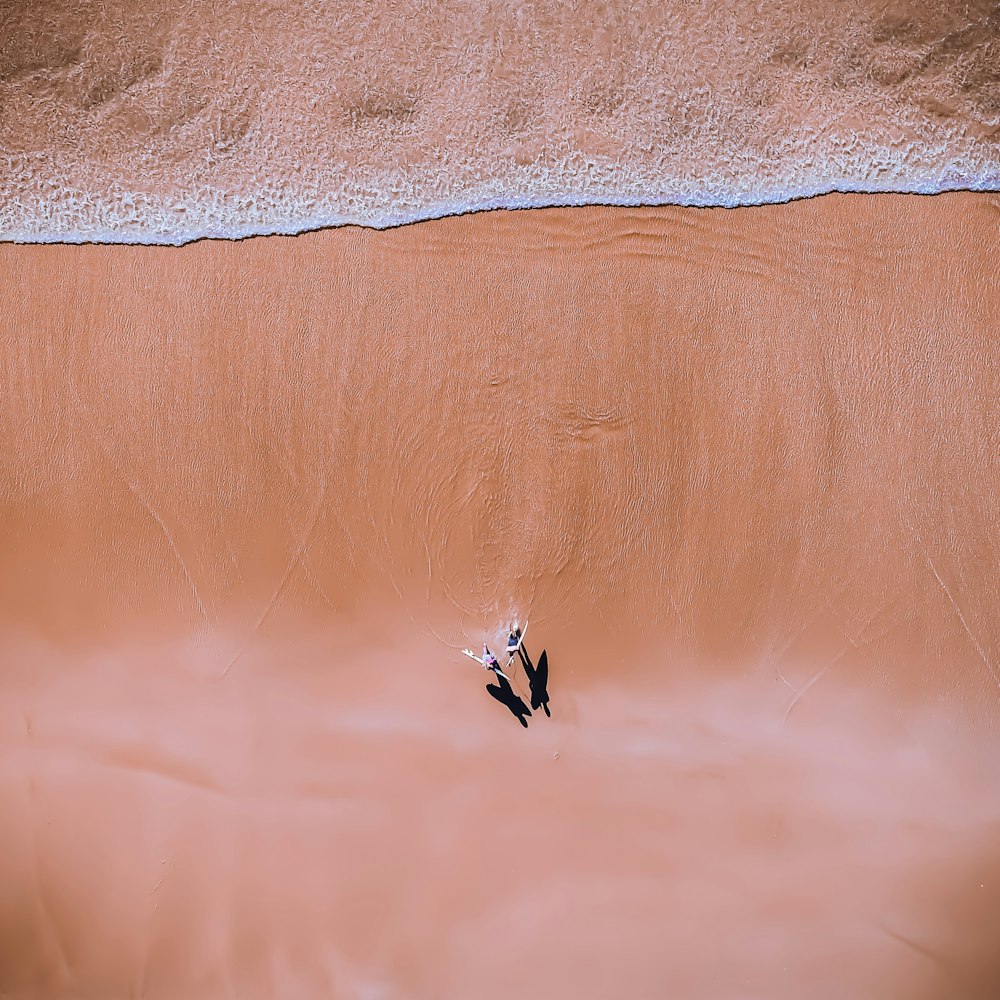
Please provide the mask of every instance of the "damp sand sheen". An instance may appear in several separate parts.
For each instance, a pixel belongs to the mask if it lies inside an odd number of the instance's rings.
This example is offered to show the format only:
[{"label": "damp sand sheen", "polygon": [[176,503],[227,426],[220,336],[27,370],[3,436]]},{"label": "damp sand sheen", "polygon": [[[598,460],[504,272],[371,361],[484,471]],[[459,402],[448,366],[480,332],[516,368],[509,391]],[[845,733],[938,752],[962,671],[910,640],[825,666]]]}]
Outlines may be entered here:
[{"label": "damp sand sheen", "polygon": [[[340,34],[315,32],[312,16],[346,33],[356,10],[248,3],[230,8],[11,9],[0,72],[5,97],[3,235],[0,271],[0,995],[18,997],[705,998],[991,1000],[1000,993],[1000,506],[998,195],[988,62],[996,15],[971,4],[961,17],[922,8],[825,14],[823,39],[773,6],[753,33],[738,6],[704,9],[748,47],[714,66],[716,89],[758,59],[819,116],[807,142],[773,93],[767,114],[736,92],[725,124],[766,151],[793,137],[802,193],[841,185],[826,169],[870,192],[743,207],[587,205],[429,217],[449,209],[566,201],[778,201],[785,187],[747,154],[698,173],[656,144],[653,120],[707,66],[691,11],[581,9],[574,24],[619,24],[582,49],[550,8],[451,14],[493,41],[459,49],[418,9],[412,38],[452,58],[453,76],[428,69],[419,52],[385,46],[396,22],[369,14],[353,68],[335,71]],[[549,706],[517,724],[461,649],[502,646],[511,619],[531,620],[523,645],[534,663],[547,653]],[[668,19],[682,53],[629,65],[603,106],[592,96],[627,52],[653,52]],[[459,98],[469,101],[467,134],[451,122],[447,150],[431,134]],[[882,143],[904,154],[886,175],[872,168]],[[404,189],[386,171],[390,162],[427,186]],[[710,134],[693,95],[684,127]],[[524,667],[513,662],[511,686],[530,703]],[[300,164],[296,180],[277,183],[284,153]],[[217,47],[191,32],[212,16]],[[222,127],[238,96],[244,125]],[[522,118],[495,115],[522,95]],[[283,231],[236,242],[201,237]],[[315,96],[311,118],[288,109]]]}]

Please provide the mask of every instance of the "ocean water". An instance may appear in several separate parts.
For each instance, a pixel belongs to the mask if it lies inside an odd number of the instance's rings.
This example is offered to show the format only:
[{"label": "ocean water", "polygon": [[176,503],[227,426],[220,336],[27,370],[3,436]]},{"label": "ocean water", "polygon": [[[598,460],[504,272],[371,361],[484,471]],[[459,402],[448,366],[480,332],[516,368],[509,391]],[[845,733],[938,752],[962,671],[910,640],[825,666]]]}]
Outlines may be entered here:
[{"label": "ocean water", "polygon": [[233,238],[352,224],[381,227],[482,209],[598,204],[746,205],[779,202],[833,191],[934,193],[958,189],[992,190],[1000,183],[1000,20],[994,3],[940,4],[657,3],[401,4],[270,2],[154,3],[12,3],[0,15],[0,239],[34,242],[182,243],[204,237]]}]

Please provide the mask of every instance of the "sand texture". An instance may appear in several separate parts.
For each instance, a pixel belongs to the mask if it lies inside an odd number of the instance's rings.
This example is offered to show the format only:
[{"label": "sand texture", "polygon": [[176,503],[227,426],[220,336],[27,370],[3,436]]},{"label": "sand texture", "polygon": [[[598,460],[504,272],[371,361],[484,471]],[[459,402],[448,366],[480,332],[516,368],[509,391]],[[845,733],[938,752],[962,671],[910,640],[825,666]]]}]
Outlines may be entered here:
[{"label": "sand texture", "polygon": [[[838,999],[990,1000],[1000,992],[1000,615],[1000,391],[997,195],[834,196],[761,209],[607,208],[485,213],[384,231],[357,229],[178,248],[0,247],[0,816],[0,995],[32,997],[236,997]],[[535,668],[546,650],[552,717],[535,710],[526,730],[484,690],[486,677],[459,649],[489,639],[511,614],[529,617],[526,649]],[[531,700],[523,666],[513,686]]]},{"label": "sand texture", "polygon": [[481,208],[583,204],[739,204],[772,202],[834,190],[928,192],[1000,185],[1000,16],[995,0],[838,3],[724,0],[496,4],[290,0],[100,2],[8,0],[0,6],[0,239],[177,243],[206,236],[299,231],[348,222],[380,226]]}]

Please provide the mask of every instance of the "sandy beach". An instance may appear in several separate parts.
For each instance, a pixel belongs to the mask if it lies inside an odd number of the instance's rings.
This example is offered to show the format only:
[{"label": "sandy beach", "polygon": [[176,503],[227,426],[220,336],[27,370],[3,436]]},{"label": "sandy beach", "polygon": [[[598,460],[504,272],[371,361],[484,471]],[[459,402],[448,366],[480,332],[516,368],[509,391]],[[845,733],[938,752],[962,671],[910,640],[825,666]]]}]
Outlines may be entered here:
[{"label": "sandy beach", "polygon": [[[761,209],[591,208],[474,214],[379,232],[354,228],[180,248],[0,246],[0,559],[0,995],[30,997],[438,997],[993,998],[1000,987],[1000,742],[998,272],[993,253],[1000,203],[995,194],[834,196]],[[530,622],[524,645],[534,664],[547,652],[552,717],[533,712],[526,730],[485,691],[485,673],[462,655],[516,615]],[[513,684],[529,698],[523,667]]]}]

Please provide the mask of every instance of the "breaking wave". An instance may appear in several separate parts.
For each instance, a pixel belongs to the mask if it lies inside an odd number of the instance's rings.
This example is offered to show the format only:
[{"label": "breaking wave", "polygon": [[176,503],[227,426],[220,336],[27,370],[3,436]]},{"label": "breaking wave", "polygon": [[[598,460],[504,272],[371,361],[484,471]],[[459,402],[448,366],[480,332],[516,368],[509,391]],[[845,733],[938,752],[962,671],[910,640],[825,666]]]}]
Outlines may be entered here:
[{"label": "breaking wave", "polygon": [[484,209],[605,204],[733,206],[780,202],[834,191],[930,193],[1000,187],[1000,14],[994,2],[976,2],[954,12],[920,2],[886,8],[869,1],[844,10],[769,2],[755,6],[634,2],[533,5],[471,10],[456,0],[416,11],[392,4],[375,11],[353,0],[316,7],[306,2],[174,5],[158,0],[114,12],[90,3],[14,4],[3,18],[0,55],[0,238],[28,242],[182,243],[205,237],[236,238],[352,224],[379,228]]}]

